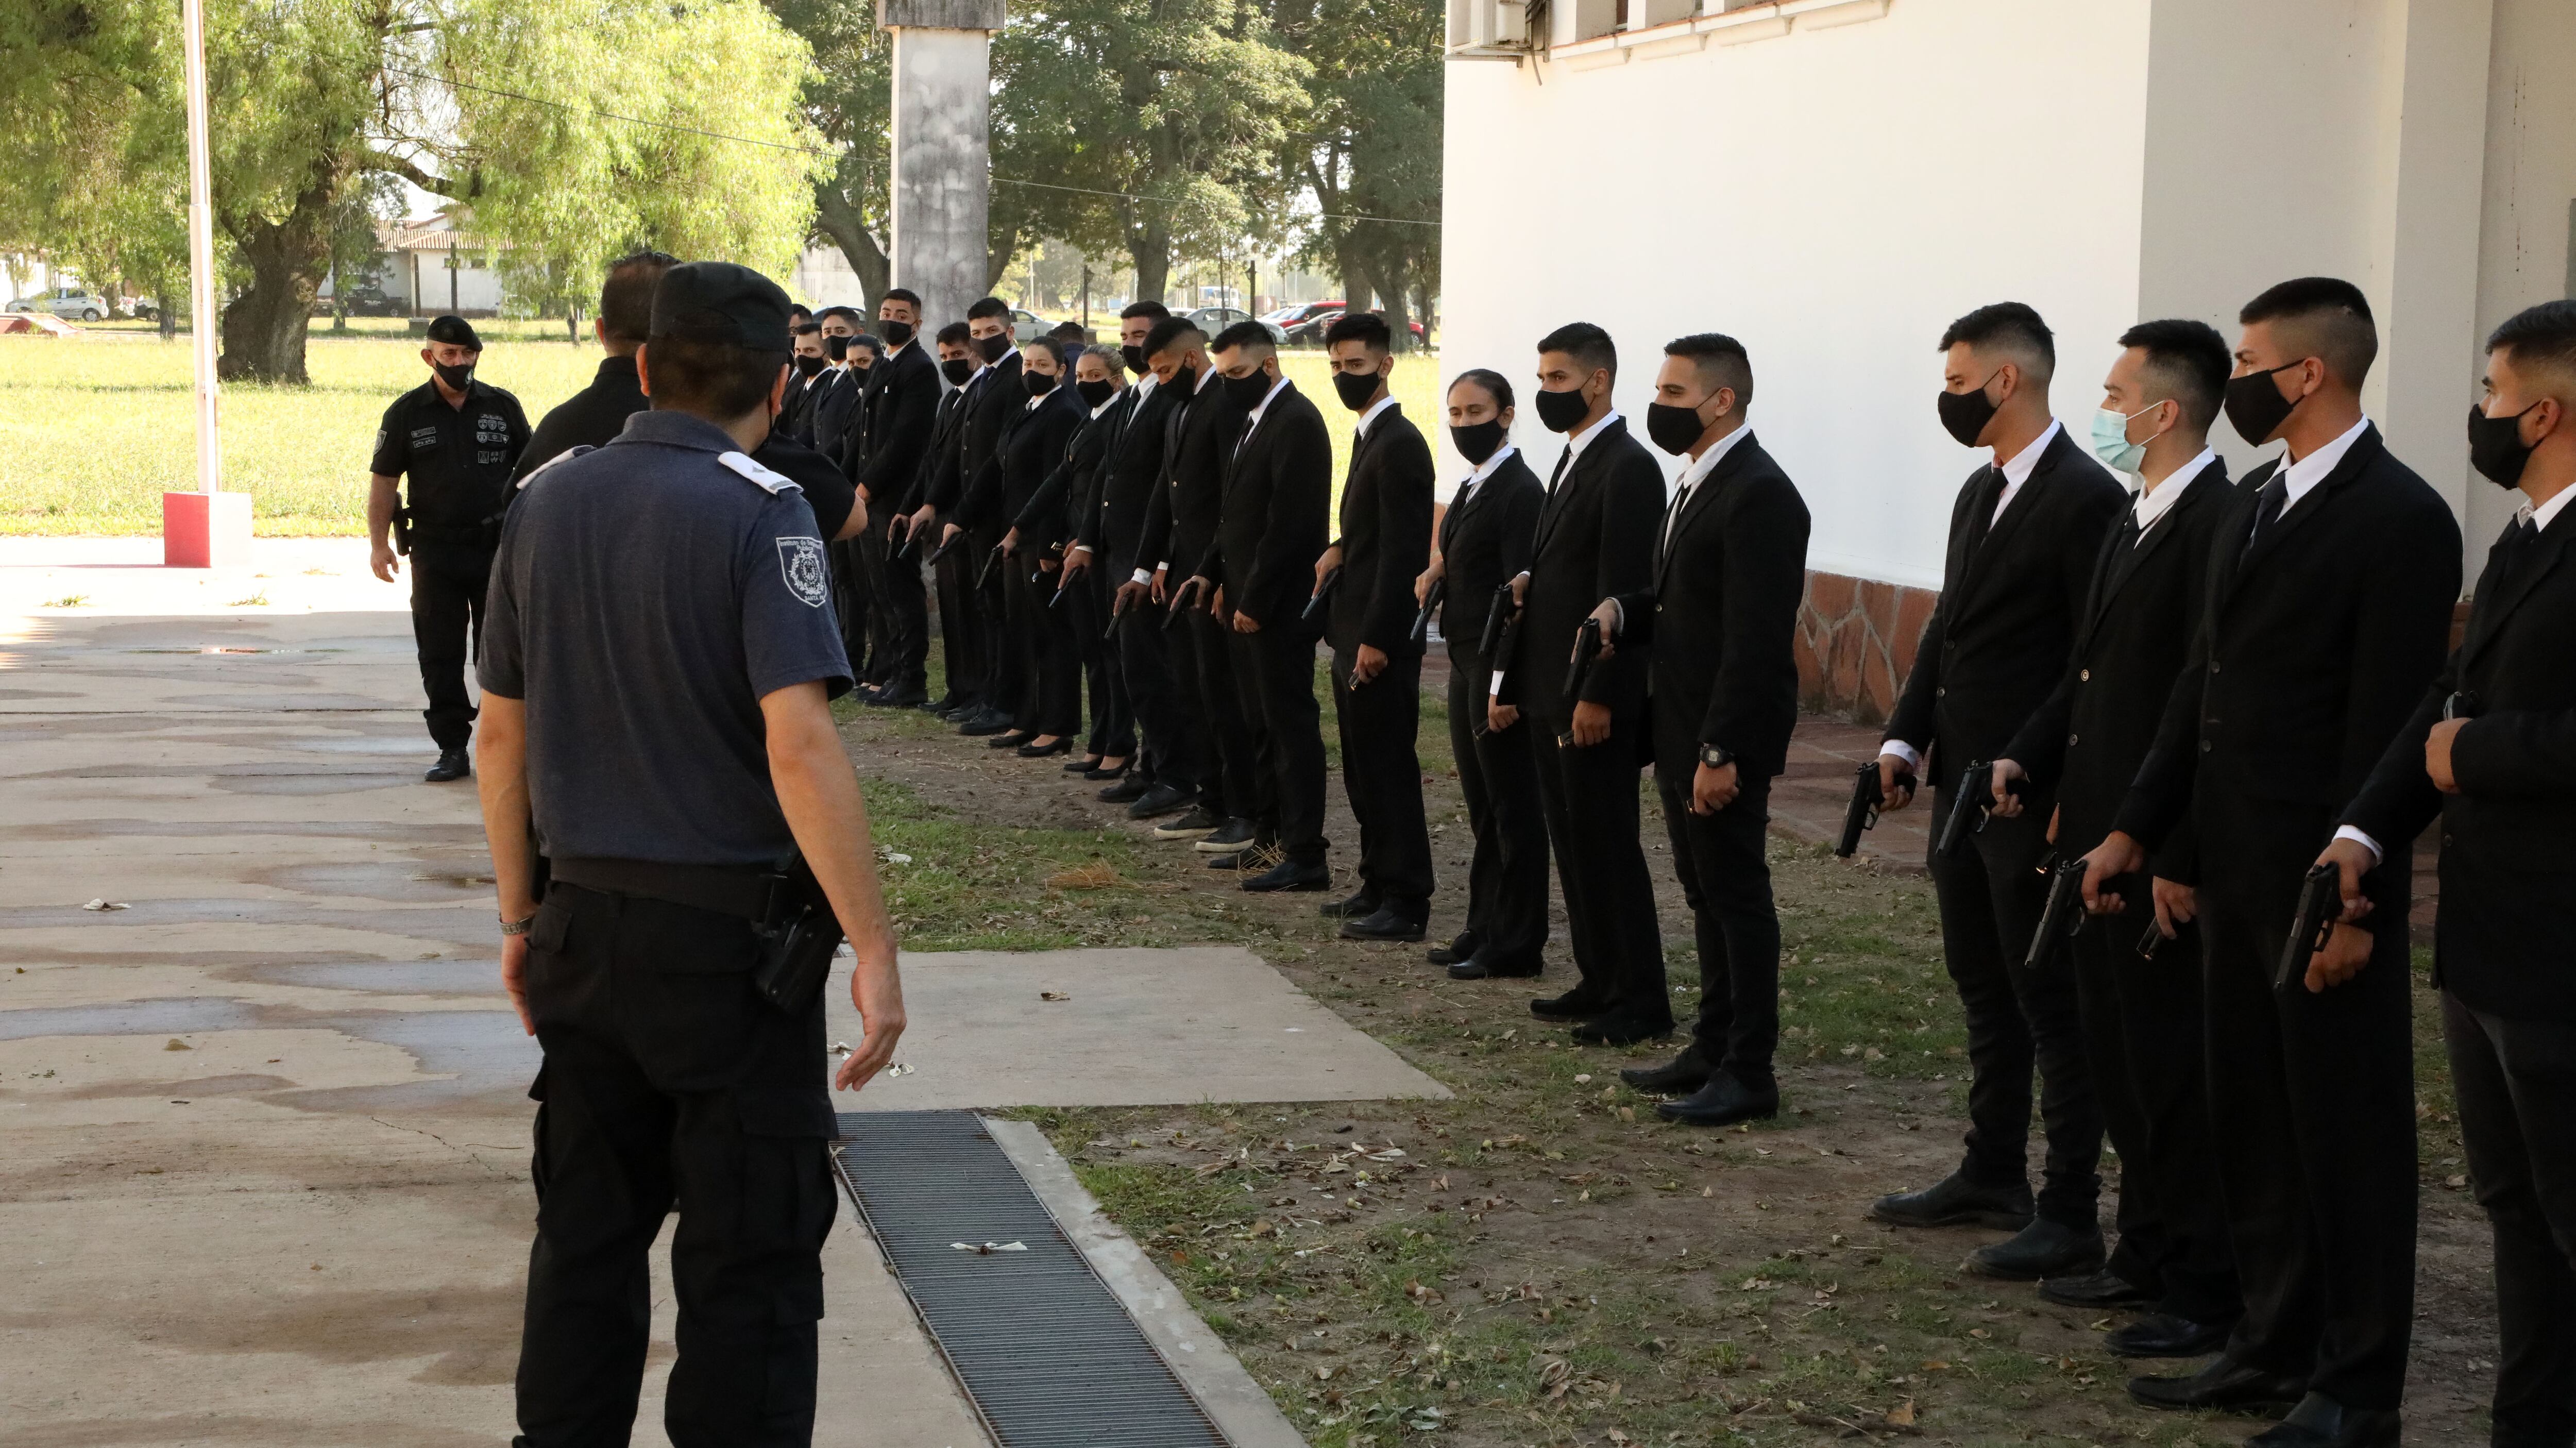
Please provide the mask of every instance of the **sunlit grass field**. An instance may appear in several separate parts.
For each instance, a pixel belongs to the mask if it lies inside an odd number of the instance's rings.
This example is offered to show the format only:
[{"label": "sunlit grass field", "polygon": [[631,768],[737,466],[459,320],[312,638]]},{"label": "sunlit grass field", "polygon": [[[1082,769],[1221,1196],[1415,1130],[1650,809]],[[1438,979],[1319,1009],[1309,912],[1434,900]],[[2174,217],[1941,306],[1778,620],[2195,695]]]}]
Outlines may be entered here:
[{"label": "sunlit grass field", "polygon": [[[68,339],[0,336],[0,534],[157,534],[162,491],[195,487],[193,401],[187,337],[164,343],[148,328],[109,328]],[[224,486],[253,494],[255,530],[262,535],[354,535],[363,532],[367,463],[375,429],[387,403],[428,376],[416,340],[398,334],[401,322],[370,319],[339,336],[317,322],[308,351],[311,387],[227,386],[222,396]],[[487,339],[479,376],[516,394],[533,421],[589,381],[602,354],[596,345],[572,345],[556,322],[479,324]],[[1295,351],[1281,358],[1289,374],[1318,403],[1336,437],[1336,485],[1349,448],[1351,415],[1335,401],[1321,354]],[[1436,426],[1437,360],[1426,354],[1399,358],[1395,393],[1428,434]]]}]

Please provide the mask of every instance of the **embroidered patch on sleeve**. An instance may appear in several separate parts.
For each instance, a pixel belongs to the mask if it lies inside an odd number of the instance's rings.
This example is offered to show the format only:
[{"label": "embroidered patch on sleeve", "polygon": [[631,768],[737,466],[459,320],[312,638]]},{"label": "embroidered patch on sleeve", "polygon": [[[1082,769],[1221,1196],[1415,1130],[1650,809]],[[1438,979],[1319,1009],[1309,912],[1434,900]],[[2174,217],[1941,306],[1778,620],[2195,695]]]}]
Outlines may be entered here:
[{"label": "embroidered patch on sleeve", "polygon": [[820,539],[812,537],[779,537],[776,541],[784,583],[794,596],[809,607],[821,608],[828,599],[828,583],[824,545]]}]

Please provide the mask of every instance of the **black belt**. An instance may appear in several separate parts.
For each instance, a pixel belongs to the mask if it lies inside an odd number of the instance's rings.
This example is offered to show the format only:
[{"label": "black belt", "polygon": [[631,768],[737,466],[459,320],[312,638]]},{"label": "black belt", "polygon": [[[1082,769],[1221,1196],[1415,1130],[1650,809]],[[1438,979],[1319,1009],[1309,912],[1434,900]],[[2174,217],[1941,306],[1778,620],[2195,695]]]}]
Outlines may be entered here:
[{"label": "black belt", "polygon": [[484,525],[438,525],[412,522],[407,529],[413,542],[424,542],[441,545],[481,545],[494,541],[495,533]]},{"label": "black belt", "polygon": [[714,866],[603,858],[555,858],[550,861],[550,881],[611,894],[644,897],[759,922],[768,921],[786,876],[763,866]]}]

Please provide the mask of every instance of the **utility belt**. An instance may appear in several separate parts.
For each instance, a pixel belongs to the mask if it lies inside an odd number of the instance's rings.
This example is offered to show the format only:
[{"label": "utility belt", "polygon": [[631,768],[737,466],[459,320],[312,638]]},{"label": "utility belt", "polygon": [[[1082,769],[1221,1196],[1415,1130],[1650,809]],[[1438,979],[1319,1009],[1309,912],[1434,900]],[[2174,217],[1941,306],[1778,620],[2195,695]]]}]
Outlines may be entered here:
[{"label": "utility belt", "polygon": [[479,522],[459,525],[423,523],[415,520],[414,509],[406,507],[396,511],[392,519],[391,530],[394,549],[397,554],[409,556],[415,543],[449,546],[497,547],[504,513],[497,513]]},{"label": "utility belt", "polygon": [[781,867],[689,865],[609,858],[557,857],[548,862],[548,880],[606,894],[646,898],[749,921],[761,944],[751,983],[772,1006],[793,1013],[808,1008],[817,998],[843,936],[842,926],[800,851]]}]

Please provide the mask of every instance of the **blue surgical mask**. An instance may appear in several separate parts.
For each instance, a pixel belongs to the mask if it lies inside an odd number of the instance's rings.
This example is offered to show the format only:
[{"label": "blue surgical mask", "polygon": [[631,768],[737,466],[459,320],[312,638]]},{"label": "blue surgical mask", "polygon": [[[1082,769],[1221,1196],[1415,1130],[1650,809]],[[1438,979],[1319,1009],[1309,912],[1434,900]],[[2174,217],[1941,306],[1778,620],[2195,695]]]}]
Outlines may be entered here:
[{"label": "blue surgical mask", "polygon": [[2113,470],[2135,474],[2142,463],[2147,444],[2128,442],[2127,427],[2134,418],[2162,404],[2158,403],[2125,416],[2109,409],[2097,409],[2092,422],[2092,452],[2103,465]]}]

